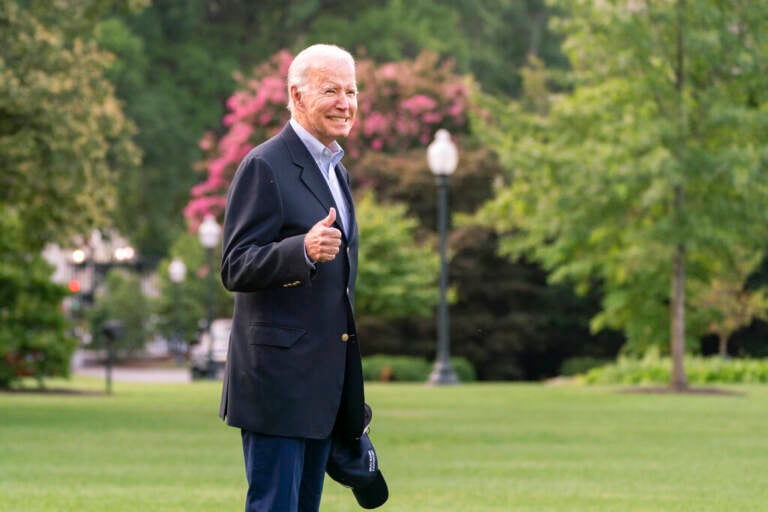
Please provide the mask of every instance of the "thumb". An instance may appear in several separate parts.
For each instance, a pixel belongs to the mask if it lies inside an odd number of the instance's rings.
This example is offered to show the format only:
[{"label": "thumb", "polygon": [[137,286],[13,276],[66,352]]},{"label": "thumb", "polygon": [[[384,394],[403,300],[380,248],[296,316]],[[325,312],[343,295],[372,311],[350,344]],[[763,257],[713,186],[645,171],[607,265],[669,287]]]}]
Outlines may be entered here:
[{"label": "thumb", "polygon": [[331,207],[329,210],[329,212],[328,216],[320,221],[323,226],[327,227],[331,227],[335,221],[336,219],[336,212],[335,208]]}]

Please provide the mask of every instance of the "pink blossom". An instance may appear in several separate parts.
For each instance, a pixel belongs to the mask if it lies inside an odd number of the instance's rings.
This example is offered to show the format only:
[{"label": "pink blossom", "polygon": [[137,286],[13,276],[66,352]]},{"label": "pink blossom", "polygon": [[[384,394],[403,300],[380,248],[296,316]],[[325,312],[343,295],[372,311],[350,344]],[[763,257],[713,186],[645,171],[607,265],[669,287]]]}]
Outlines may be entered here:
[{"label": "pink blossom", "polygon": [[233,113],[228,113],[230,114],[226,114],[222,120],[222,124],[225,126],[230,126],[234,123],[235,123],[237,119],[237,115]]},{"label": "pink blossom", "polygon": [[385,132],[391,126],[391,121],[383,114],[379,112],[371,112],[366,118],[363,124],[363,131],[366,137],[369,137],[375,133]]},{"label": "pink blossom", "polygon": [[431,110],[436,107],[437,103],[434,99],[423,94],[419,94],[407,99],[403,100],[400,105],[403,109],[407,110],[415,114]]},{"label": "pink blossom", "polygon": [[221,158],[217,158],[208,162],[208,167],[207,165],[209,175],[217,178],[222,176],[223,171],[227,164],[227,160]]},{"label": "pink blossom", "polygon": [[397,70],[395,63],[388,63],[381,66],[378,73],[383,79],[388,80],[394,80],[398,77]]}]

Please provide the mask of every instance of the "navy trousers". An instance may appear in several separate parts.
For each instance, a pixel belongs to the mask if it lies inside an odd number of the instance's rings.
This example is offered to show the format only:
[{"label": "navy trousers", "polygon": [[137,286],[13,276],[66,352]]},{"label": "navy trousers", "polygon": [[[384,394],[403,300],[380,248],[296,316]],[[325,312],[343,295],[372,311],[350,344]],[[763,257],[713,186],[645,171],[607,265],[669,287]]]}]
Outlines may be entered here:
[{"label": "navy trousers", "polygon": [[269,436],[243,430],[241,431],[248,489],[246,499],[245,512],[318,512],[320,504],[326,466],[330,452],[331,444],[330,438],[320,440]]}]

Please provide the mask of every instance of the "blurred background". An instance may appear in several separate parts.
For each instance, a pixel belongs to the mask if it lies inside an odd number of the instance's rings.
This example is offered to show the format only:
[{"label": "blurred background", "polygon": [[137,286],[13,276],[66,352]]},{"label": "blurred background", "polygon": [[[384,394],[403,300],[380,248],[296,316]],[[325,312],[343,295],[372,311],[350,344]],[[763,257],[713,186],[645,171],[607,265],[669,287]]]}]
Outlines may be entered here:
[{"label": "blurred background", "polygon": [[[758,358],[768,355],[766,242],[768,238],[768,91],[766,87],[768,2],[713,1],[431,0],[268,1],[214,0],[0,0],[0,388],[26,377],[44,378],[103,363],[182,366],[194,376],[218,376],[224,357],[232,300],[219,281],[220,228],[227,186],[242,156],[287,122],[285,75],[293,55],[311,43],[340,44],[356,56],[359,91],[358,123],[344,145],[362,234],[356,310],[367,379],[425,380],[439,349],[437,311],[442,303],[450,312],[448,334],[452,366],[463,380],[539,380],[580,373],[624,357],[683,355]],[[434,177],[426,152],[438,129],[447,129],[460,156],[450,178]],[[440,234],[447,235],[447,288],[440,289]],[[447,232],[438,233],[439,191],[447,189]],[[673,373],[672,383],[685,384],[685,374]]]}]

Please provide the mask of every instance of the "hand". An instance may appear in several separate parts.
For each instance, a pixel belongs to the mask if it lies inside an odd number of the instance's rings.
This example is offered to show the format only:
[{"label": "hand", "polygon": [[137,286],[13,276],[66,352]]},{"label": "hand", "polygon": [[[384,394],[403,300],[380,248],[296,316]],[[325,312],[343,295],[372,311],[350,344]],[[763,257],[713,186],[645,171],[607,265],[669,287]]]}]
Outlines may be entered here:
[{"label": "hand", "polygon": [[312,227],[306,235],[304,242],[307,255],[312,261],[321,262],[325,262],[332,261],[339,252],[341,243],[341,233],[338,229],[331,227],[336,219],[336,212],[334,208],[330,208],[328,216],[321,220]]}]

